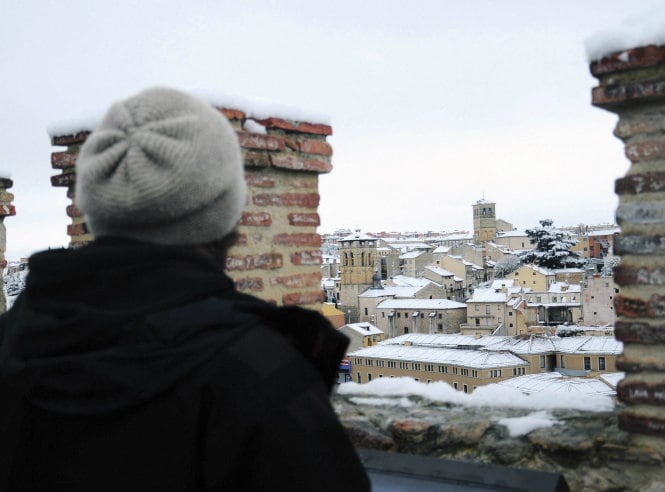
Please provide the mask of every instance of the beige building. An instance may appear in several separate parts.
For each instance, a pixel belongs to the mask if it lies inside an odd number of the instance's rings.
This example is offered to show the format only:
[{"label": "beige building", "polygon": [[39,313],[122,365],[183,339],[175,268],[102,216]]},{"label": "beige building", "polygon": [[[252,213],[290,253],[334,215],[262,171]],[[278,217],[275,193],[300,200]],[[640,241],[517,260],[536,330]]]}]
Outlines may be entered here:
[{"label": "beige building", "polygon": [[463,279],[455,275],[451,272],[435,265],[429,265],[424,268],[423,277],[443,287],[443,297],[450,300],[463,301]]},{"label": "beige building", "polygon": [[535,291],[547,291],[552,283],[556,280],[555,273],[554,271],[543,268],[533,265],[523,265],[519,268],[510,274],[509,278],[514,279],[518,284],[524,288],[529,288]]},{"label": "beige building", "polygon": [[472,205],[473,213],[473,227],[474,229],[473,242],[478,244],[481,243],[494,240],[497,232],[495,203],[487,200],[483,198]]},{"label": "beige building", "polygon": [[465,304],[445,299],[387,299],[378,304],[376,309],[377,313],[375,324],[391,338],[404,334],[413,333],[457,333],[460,329],[460,324],[465,322],[467,308]]},{"label": "beige building", "polygon": [[514,251],[521,251],[535,249],[535,244],[530,239],[524,231],[516,230],[507,231],[498,233],[493,242]]},{"label": "beige building", "polygon": [[408,278],[399,276],[382,283],[378,281],[377,285],[367,290],[358,296],[359,316],[359,321],[375,323],[377,316],[377,308],[378,304],[387,299],[428,299],[441,298],[443,294],[443,287],[426,279],[422,279]]},{"label": "beige building", "polygon": [[423,382],[443,381],[463,392],[471,392],[479,386],[504,381],[518,376],[555,371],[566,376],[596,377],[600,374],[616,372],[616,357],[622,353],[624,345],[613,337],[514,337],[488,336],[478,339],[474,337],[461,335],[435,335],[411,334],[387,340],[375,346],[349,353],[352,366],[353,381],[363,384],[377,378],[390,377],[410,377]]},{"label": "beige building", "polygon": [[603,277],[596,275],[587,279],[582,291],[583,305],[583,324],[592,326],[607,325],[614,326],[616,319],[616,313],[614,310],[614,299],[619,292],[619,288],[615,283],[613,277]]},{"label": "beige building", "polygon": [[399,256],[401,274],[410,277],[418,277],[422,275],[426,266],[432,263],[433,257],[431,251],[417,250],[410,251]]},{"label": "beige building", "polygon": [[466,289],[473,288],[484,281],[485,272],[482,266],[478,265],[466,260],[460,256],[447,254],[440,257],[438,266],[453,273],[456,276],[462,279],[464,288]]},{"label": "beige building", "polygon": [[372,346],[384,340],[385,336],[384,332],[372,324],[370,323],[361,323],[345,324],[338,330],[350,339],[349,347],[347,349],[347,353]]}]

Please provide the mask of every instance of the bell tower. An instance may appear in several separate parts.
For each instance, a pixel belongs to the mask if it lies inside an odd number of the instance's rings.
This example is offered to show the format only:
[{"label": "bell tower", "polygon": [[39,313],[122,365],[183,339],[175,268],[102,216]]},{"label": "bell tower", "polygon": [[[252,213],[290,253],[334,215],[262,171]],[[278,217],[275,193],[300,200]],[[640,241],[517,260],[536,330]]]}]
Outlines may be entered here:
[{"label": "bell tower", "polygon": [[482,198],[472,205],[473,211],[474,243],[482,243],[494,240],[497,231],[496,224],[496,214],[495,203]]},{"label": "bell tower", "polygon": [[377,266],[377,238],[362,233],[357,229],[354,233],[340,240],[341,274],[339,309],[344,311],[346,318],[346,322],[357,322],[359,318],[358,311],[358,295],[373,287],[375,273]]}]

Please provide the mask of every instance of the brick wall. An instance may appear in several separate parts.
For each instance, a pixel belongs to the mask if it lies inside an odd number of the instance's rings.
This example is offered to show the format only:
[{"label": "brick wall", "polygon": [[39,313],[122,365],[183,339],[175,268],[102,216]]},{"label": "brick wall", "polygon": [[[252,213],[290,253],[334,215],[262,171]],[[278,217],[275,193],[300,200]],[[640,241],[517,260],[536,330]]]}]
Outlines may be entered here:
[{"label": "brick wall", "polygon": [[592,104],[615,113],[620,117],[613,133],[625,143],[625,154],[632,164],[626,175],[616,181],[615,191],[620,196],[616,217],[622,231],[615,242],[615,252],[621,256],[622,263],[615,272],[615,279],[622,292],[615,299],[615,308],[617,316],[616,337],[624,342],[624,353],[618,362],[619,369],[626,371],[627,375],[618,388],[619,399],[628,406],[619,415],[619,425],[622,429],[639,434],[662,438],[654,440],[660,447],[665,445],[665,380],[665,46],[645,46],[612,55],[591,64],[591,71],[600,84],[592,90]]},{"label": "brick wall", "polygon": [[[233,108],[218,108],[230,121],[237,133],[243,151],[248,189],[248,202],[239,225],[240,238],[237,244],[230,252],[226,266],[238,289],[279,305],[299,305],[319,310],[323,297],[320,283],[321,239],[316,230],[320,222],[318,211],[318,176],[331,170],[332,149],[325,138],[333,133],[329,125],[270,118],[255,121],[266,128],[266,134],[245,131],[245,123],[250,119],[244,111]],[[54,136],[51,144],[67,148],[51,154],[51,166],[61,172],[51,178],[52,185],[66,188],[68,197],[73,200],[76,157],[89,132],[80,132],[73,135]],[[71,238],[70,247],[80,247],[93,239],[79,210],[73,204],[67,207],[66,213],[72,220],[66,231]]]},{"label": "brick wall", "polygon": [[[6,267],[7,264],[5,256],[6,248],[6,231],[4,221],[5,217],[15,215],[15,208],[12,202],[14,197],[12,193],[6,191],[13,186],[13,180],[5,178],[0,178],[0,272]],[[1,313],[6,312],[6,299],[4,293],[4,289],[0,288],[0,312]],[[0,274],[0,287],[3,285],[3,281],[2,274]]]}]

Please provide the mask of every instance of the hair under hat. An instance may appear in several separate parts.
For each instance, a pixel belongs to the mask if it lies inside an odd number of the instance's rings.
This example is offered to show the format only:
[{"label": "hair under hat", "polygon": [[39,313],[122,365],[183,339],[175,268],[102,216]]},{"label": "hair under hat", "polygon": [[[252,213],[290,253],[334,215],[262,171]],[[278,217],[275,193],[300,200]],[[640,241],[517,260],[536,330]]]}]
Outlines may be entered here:
[{"label": "hair under hat", "polygon": [[227,119],[209,104],[177,90],[162,88],[152,88],[112,105],[101,123],[87,139],[76,161],[77,176],[75,202],[84,215],[89,228],[96,237],[105,236],[127,237],[162,244],[202,244],[221,239],[234,229],[244,209],[246,198],[243,163],[236,134]]}]

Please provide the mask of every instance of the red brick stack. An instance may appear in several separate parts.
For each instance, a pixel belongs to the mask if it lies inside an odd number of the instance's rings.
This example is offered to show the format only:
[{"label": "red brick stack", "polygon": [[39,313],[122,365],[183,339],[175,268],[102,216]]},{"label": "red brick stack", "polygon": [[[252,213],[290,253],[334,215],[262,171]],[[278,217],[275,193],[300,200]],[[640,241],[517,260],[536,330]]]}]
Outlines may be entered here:
[{"label": "red brick stack", "polygon": [[619,118],[614,134],[625,143],[625,154],[632,164],[625,177],[617,179],[615,189],[620,198],[616,216],[622,231],[615,244],[615,252],[621,255],[622,262],[615,273],[615,280],[621,287],[621,295],[615,298],[615,308],[617,313],[616,336],[625,343],[624,354],[618,362],[618,367],[628,373],[618,388],[619,399],[628,405],[619,418],[620,428],[634,433],[665,438],[665,47],[652,45],[615,53],[591,64],[591,72],[600,82],[592,91],[592,104],[618,114]]},{"label": "red brick stack", "polygon": [[[319,310],[323,297],[320,285],[321,241],[316,229],[320,222],[318,211],[318,174],[331,172],[332,149],[325,138],[333,133],[329,125],[273,118],[261,119],[253,122],[265,126],[266,134],[245,131],[245,124],[249,118],[244,111],[228,108],[218,108],[232,123],[238,135],[244,158],[248,188],[248,202],[239,225],[240,239],[231,251],[226,265],[228,273],[235,281],[238,289],[279,305],[301,305]],[[73,135],[56,136],[52,138],[52,145],[67,146],[66,150],[52,153],[51,158],[52,167],[62,172],[51,178],[52,185],[66,187],[68,197],[74,199],[75,167],[76,157],[89,132],[80,132]],[[79,210],[73,204],[67,207],[67,214],[72,220],[67,231],[71,238],[70,247],[78,247],[93,239]]]}]

